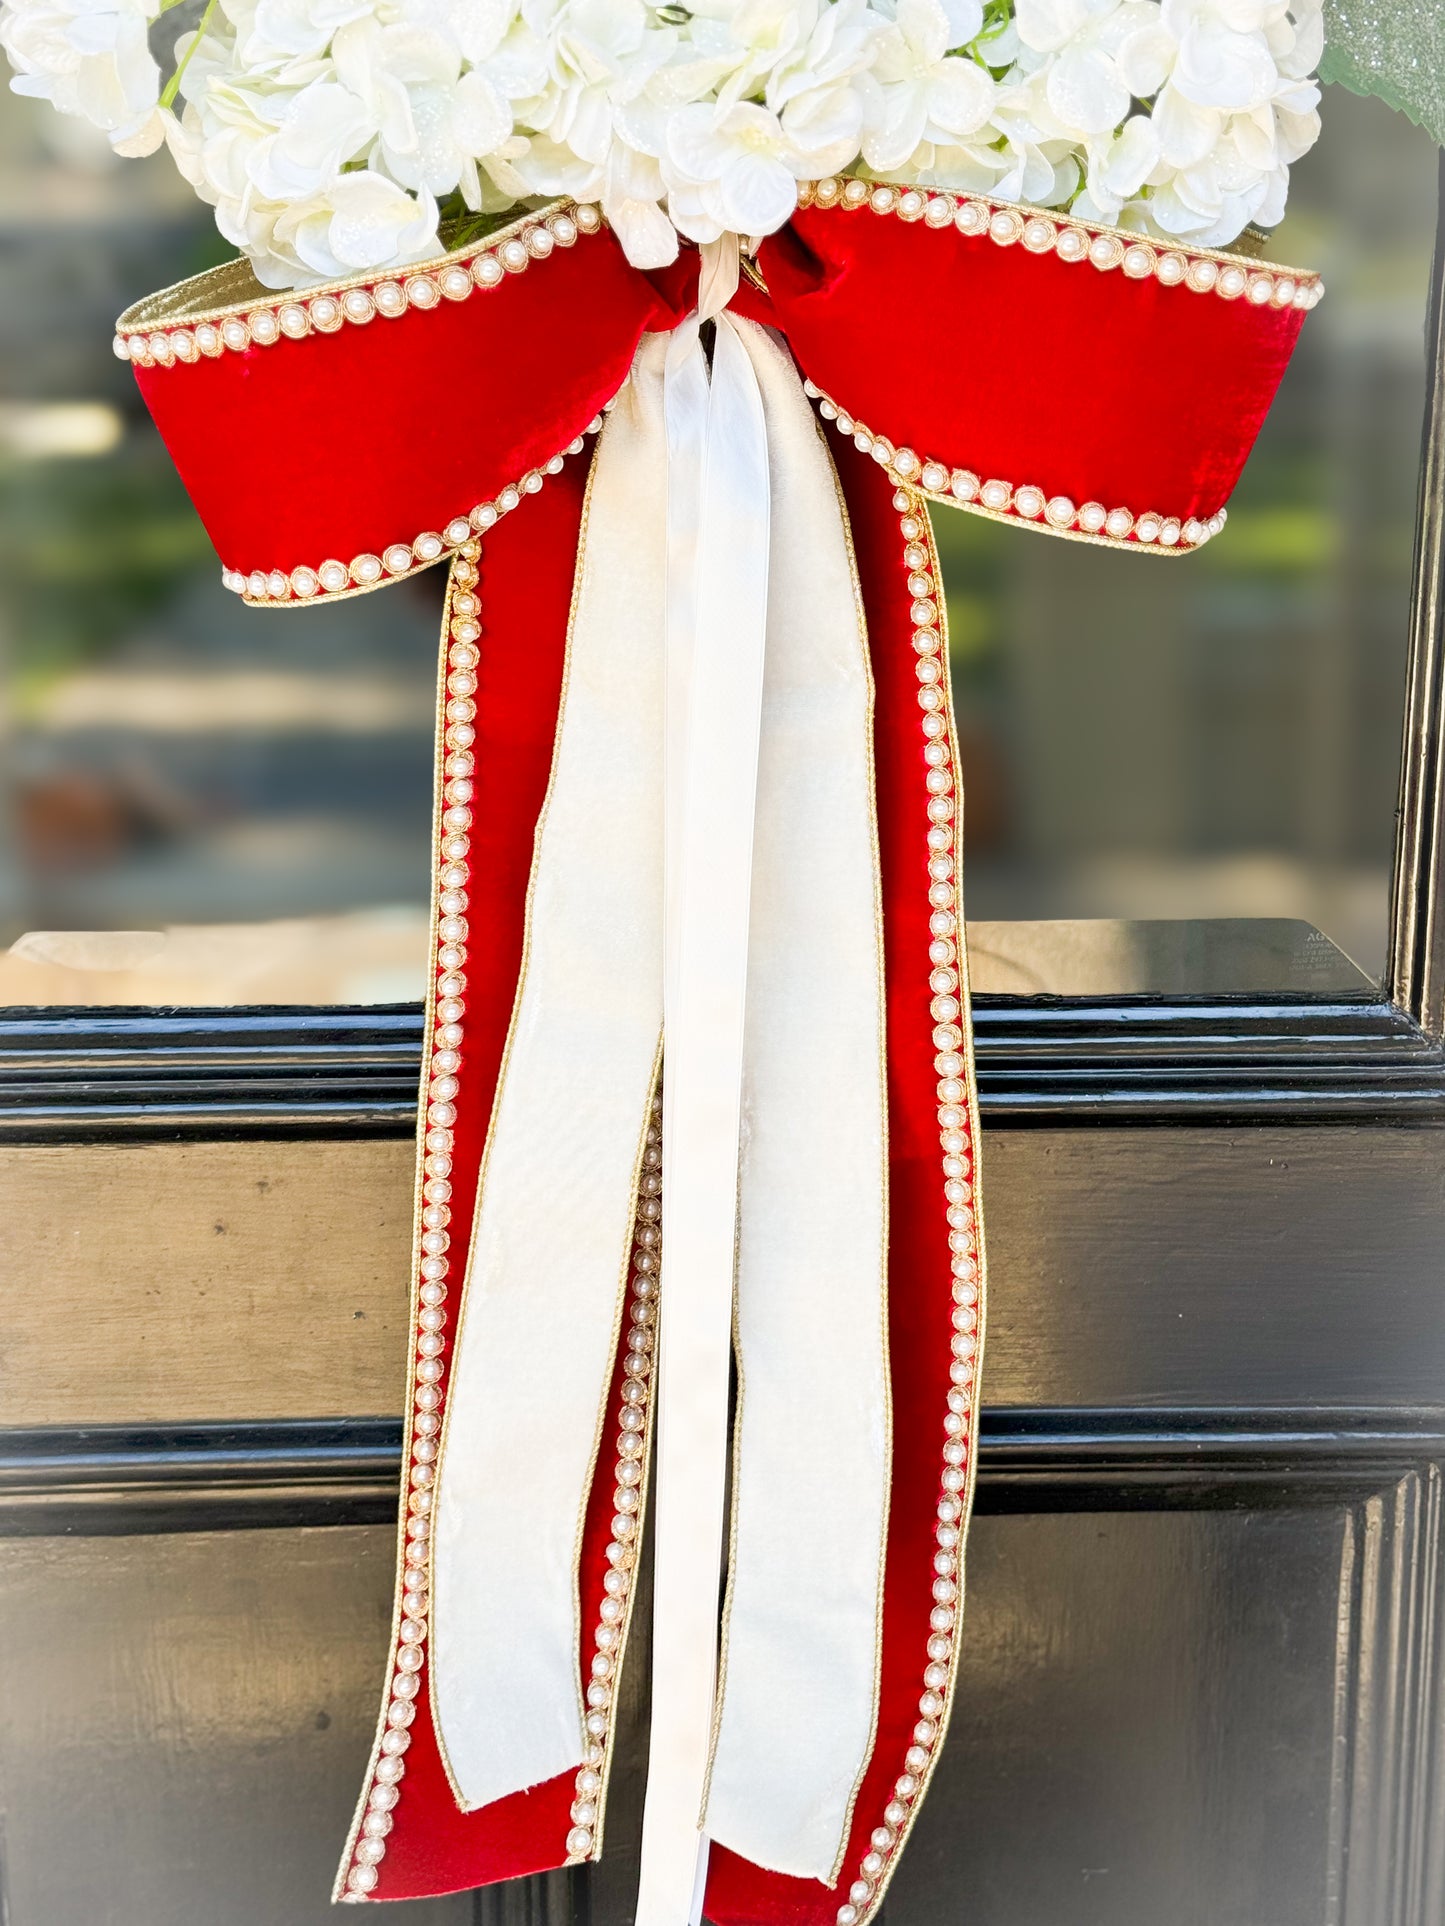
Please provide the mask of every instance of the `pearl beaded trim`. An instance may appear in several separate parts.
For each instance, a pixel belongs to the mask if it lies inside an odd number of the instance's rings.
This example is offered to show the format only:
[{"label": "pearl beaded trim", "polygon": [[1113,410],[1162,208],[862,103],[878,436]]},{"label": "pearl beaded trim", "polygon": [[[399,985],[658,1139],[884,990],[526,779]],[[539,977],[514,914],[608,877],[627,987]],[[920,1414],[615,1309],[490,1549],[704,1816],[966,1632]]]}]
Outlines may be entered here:
[{"label": "pearl beaded trim", "polygon": [[661,1237],[661,1095],[654,1098],[646,1133],[632,1259],[630,1322],[627,1334],[616,1443],[614,1513],[606,1555],[609,1565],[593,1637],[595,1647],[586,1684],[585,1754],[574,1783],[575,1798],[570,1810],[572,1828],[566,1837],[567,1864],[578,1864],[601,1853],[601,1823],[614,1725],[616,1690],[626,1645],[632,1591],[645,1507],[653,1402],[650,1382],[654,1366]]},{"label": "pearl beaded trim", "polygon": [[799,206],[836,207],[891,215],[941,231],[950,228],[968,237],[987,237],[1000,247],[1019,244],[1036,255],[1054,254],[1067,264],[1089,262],[1101,272],[1120,268],[1127,279],[1178,286],[1261,307],[1312,309],[1323,296],[1325,286],[1318,275],[1251,261],[1215,250],[1189,250],[1110,227],[1080,223],[1046,210],[933,189],[905,188],[853,178],[830,177],[800,186]]},{"label": "pearl beaded trim", "polygon": [[450,1285],[451,1172],[457,1097],[464,1061],[469,872],[478,624],[479,543],[473,537],[455,560],[448,590],[444,781],[439,802],[434,949],[434,998],[424,1074],[424,1142],[410,1369],[401,1596],[393,1632],[394,1650],[382,1724],[336,1897],[352,1904],[366,1900],[377,1884],[394,1818],[424,1666],[430,1603],[430,1532],[445,1376],[445,1307]]},{"label": "pearl beaded trim", "polygon": [[409,542],[387,545],[379,555],[368,551],[345,563],[334,558],[322,562],[318,566],[246,573],[222,567],[222,584],[252,606],[295,607],[319,600],[334,600],[378,586],[430,566],[465,549],[529,496],[538,492],[547,477],[559,473],[566,457],[582,451],[585,437],[600,432],[604,416],[599,414],[562,452],[503,489],[494,500],[483,502],[447,523],[441,531],[425,531]]},{"label": "pearl beaded trim", "polygon": [[[364,1903],[375,1889],[398,1802],[424,1668],[430,1605],[430,1534],[446,1375],[446,1304],[451,1283],[451,1177],[457,1097],[464,1068],[469,925],[467,920],[480,629],[479,575],[480,541],[474,532],[454,552],[444,620],[447,644],[443,749],[435,866],[434,996],[424,1066],[423,1140],[408,1400],[402,1573],[385,1706],[360,1805],[334,1896],[343,1903]],[[633,1329],[650,1328],[654,1318],[656,1236],[644,1236],[660,1217],[659,1125],[649,1125],[633,1285]],[[617,1625],[619,1660],[630,1609],[630,1566],[612,1554],[627,1549],[616,1527],[625,1511],[620,1457],[617,1508],[602,1620]],[[596,1672],[589,1688],[588,1759],[578,1777],[578,1804],[583,1775],[605,1761],[610,1739],[610,1703],[594,1704],[601,1681]],[[624,1412],[641,1409],[644,1464],[647,1415],[646,1374],[630,1362],[646,1349],[629,1341],[628,1385],[643,1384],[642,1400],[623,1389]],[[571,1854],[581,1829],[575,1805],[567,1849]],[[602,1740],[593,1742],[592,1717],[605,1713]],[[633,1436],[633,1420],[622,1416],[622,1438]]]},{"label": "pearl beaded trim", "polygon": [[936,1511],[933,1599],[916,1723],[890,1798],[836,1917],[836,1926],[864,1926],[875,1915],[942,1748],[957,1674],[962,1587],[962,1548],[972,1496],[983,1312],[983,1244],[974,1191],[977,1119],[963,1027],[967,1014],[966,966],[961,958],[962,914],[958,876],[957,761],[948,706],[946,649],[939,608],[938,565],[922,495],[914,488],[895,492],[912,613],[922,727],[930,907],[929,980],[937,1088],[937,1116],[952,1279],[952,1357]]},{"label": "pearl beaded trim", "polygon": [[1000,478],[981,479],[977,473],[929,459],[872,432],[808,379],[803,382],[806,393],[817,403],[819,414],[881,465],[895,484],[1000,520],[1029,523],[1054,533],[1111,546],[1126,546],[1164,554],[1195,550],[1223,530],[1228,515],[1222,508],[1206,520],[1168,516],[1151,510],[1136,516],[1127,508],[1090,501],[1078,505],[1068,496],[1051,495],[1033,483],[1015,484]]},{"label": "pearl beaded trim", "polygon": [[595,205],[568,203],[542,217],[528,217],[473,247],[400,274],[334,284],[305,296],[297,294],[274,305],[262,303],[245,309],[219,310],[182,326],[151,331],[128,331],[129,314],[121,317],[113,346],[117,357],[145,367],[172,367],[305,337],[313,332],[332,333],[348,323],[362,326],[377,317],[398,318],[410,309],[431,310],[443,302],[467,300],[476,290],[489,290],[585,235],[600,232],[604,220]]}]

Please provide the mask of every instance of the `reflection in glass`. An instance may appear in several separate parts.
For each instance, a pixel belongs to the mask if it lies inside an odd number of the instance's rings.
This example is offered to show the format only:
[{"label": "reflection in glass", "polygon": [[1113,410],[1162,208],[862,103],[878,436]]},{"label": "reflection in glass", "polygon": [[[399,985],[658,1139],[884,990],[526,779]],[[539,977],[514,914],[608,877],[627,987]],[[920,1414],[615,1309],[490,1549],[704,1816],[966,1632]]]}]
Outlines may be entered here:
[{"label": "reflection in glass", "polygon": [[[943,511],[934,517],[944,559],[966,791],[966,897],[971,918],[1296,918],[1318,927],[1375,978],[1383,967],[1404,677],[1410,563],[1424,385],[1423,329],[1437,190],[1433,147],[1383,106],[1328,90],[1322,143],[1296,170],[1289,216],[1268,247],[1272,259],[1320,267],[1327,284],[1218,540],[1196,558],[1151,562],[999,528],[978,518]],[[1045,371],[1067,408],[1071,385],[1088,380],[1061,345],[1059,367]]]},{"label": "reflection in glass", "polygon": [[1295,918],[1211,918],[970,921],[969,952],[972,987],[979,996],[1094,998],[1144,995],[1163,998],[1300,996],[1350,1001],[1373,997],[1375,986],[1359,967],[1313,925]]},{"label": "reflection in glass", "polygon": [[[1330,995],[1361,985],[1335,943],[1373,974],[1382,963],[1423,370],[1421,341],[1434,206],[1434,149],[1382,108],[1331,92],[1322,144],[1299,169],[1292,211],[1271,252],[1323,268],[1329,285],[1220,541],[1202,556],[1171,564],[1137,561],[940,512],[968,798],[968,896],[982,987],[1017,993],[1295,988]],[[298,616],[253,614],[220,589],[216,560],[148,423],[128,371],[107,354],[112,317],[132,298],[221,258],[209,217],[163,158],[121,164],[80,124],[0,94],[0,218],[7,254],[0,309],[0,1003],[390,1002],[420,995],[425,942],[432,699],[440,577]],[[1066,408],[1071,386],[1088,379],[1061,342],[1058,367],[1040,370]]]}]

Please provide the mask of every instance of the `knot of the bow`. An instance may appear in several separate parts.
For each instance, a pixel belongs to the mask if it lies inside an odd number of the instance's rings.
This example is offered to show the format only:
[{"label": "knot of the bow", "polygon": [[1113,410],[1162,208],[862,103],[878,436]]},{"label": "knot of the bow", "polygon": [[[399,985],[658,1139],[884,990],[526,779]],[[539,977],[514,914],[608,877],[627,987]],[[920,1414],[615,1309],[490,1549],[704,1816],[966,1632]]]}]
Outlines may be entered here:
[{"label": "knot of the bow", "polygon": [[732,233],[725,233],[718,240],[702,244],[697,301],[698,321],[708,321],[727,308],[737,291],[739,283],[741,251],[739,237]]}]

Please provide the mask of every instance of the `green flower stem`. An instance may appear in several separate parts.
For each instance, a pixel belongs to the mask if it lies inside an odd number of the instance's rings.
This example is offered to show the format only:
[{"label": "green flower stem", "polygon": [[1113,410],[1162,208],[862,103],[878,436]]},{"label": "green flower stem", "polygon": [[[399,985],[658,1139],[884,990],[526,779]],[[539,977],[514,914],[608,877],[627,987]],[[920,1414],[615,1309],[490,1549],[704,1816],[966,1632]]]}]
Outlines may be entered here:
[{"label": "green flower stem", "polygon": [[207,0],[207,4],[198,24],[193,37],[183,57],[159,97],[159,105],[163,108],[169,108],[174,103],[187,68],[197,48],[203,40],[219,0]]}]

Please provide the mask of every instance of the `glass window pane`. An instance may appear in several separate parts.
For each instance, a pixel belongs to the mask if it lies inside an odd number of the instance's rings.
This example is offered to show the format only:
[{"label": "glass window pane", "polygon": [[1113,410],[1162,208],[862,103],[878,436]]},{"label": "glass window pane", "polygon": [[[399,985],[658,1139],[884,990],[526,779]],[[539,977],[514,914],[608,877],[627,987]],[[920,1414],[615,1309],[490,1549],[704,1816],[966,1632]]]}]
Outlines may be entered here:
[{"label": "glass window pane", "polygon": [[112,321],[128,301],[224,257],[227,249],[165,155],[120,164],[84,125],[0,93],[0,205],[8,256],[0,291],[0,646],[3,650],[4,853],[0,865],[0,1002],[377,1002],[419,998],[424,981],[433,697],[442,579],[439,571],[384,593],[297,616],[251,612],[220,586],[217,561],[143,409],[130,372],[107,352]]},{"label": "glass window pane", "polygon": [[[224,253],[209,219],[163,156],[121,164],[80,124],[8,94],[0,96],[0,208],[9,269],[0,283],[0,825],[0,1003],[392,1001],[419,995],[423,976],[431,711],[440,576],[295,618],[248,612],[220,588],[214,557],[139,403],[129,372],[105,352],[113,316],[138,293],[197,270]],[[1202,556],[1172,565],[1134,561],[940,511],[968,793],[968,899],[981,989],[1343,989],[1364,982],[1334,944],[1374,974],[1382,964],[1423,369],[1422,324],[1434,212],[1434,149],[1382,108],[1331,91],[1322,145],[1297,171],[1291,213],[1271,252],[1323,268],[1330,286],[1236,500],[1227,534]]]},{"label": "glass window pane", "polygon": [[[1108,989],[1359,991],[1383,969],[1403,695],[1409,583],[1424,384],[1423,333],[1436,202],[1436,152],[1425,136],[1377,103],[1328,90],[1321,144],[1296,170],[1288,219],[1269,244],[1271,259],[1322,268],[1327,285],[1234,500],[1226,532],[1198,556],[1160,563],[1010,530],[958,512],[939,511],[966,788],[966,892],[980,988],[1086,993]],[[1057,371],[1061,400],[1086,373],[1062,363]]]}]

